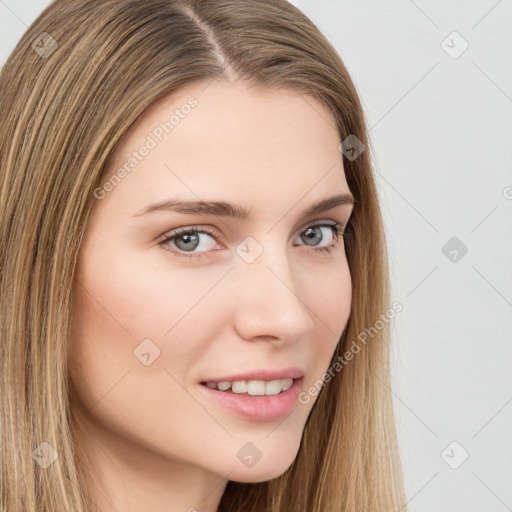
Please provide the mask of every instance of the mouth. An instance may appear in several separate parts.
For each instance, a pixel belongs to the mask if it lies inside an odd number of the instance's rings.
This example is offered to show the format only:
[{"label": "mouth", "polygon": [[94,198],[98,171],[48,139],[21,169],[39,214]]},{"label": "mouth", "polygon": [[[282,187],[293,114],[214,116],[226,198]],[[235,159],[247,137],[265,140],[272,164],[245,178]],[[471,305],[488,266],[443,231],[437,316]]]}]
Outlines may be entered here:
[{"label": "mouth", "polygon": [[199,387],[205,397],[224,409],[241,417],[253,421],[272,421],[290,413],[297,404],[298,397],[303,387],[304,376],[296,378],[278,379],[271,381],[254,380],[244,381],[201,381]]},{"label": "mouth", "polygon": [[247,372],[213,377],[203,380],[200,384],[214,390],[229,393],[256,396],[270,396],[279,394],[289,389],[294,383],[294,381],[304,378],[304,370],[297,366],[278,369],[258,369]]},{"label": "mouth", "polygon": [[205,381],[200,384],[213,390],[231,394],[250,396],[273,396],[278,395],[288,390],[293,385],[295,381],[301,381],[303,377],[298,378],[291,378],[268,380],[245,380],[223,381]]}]

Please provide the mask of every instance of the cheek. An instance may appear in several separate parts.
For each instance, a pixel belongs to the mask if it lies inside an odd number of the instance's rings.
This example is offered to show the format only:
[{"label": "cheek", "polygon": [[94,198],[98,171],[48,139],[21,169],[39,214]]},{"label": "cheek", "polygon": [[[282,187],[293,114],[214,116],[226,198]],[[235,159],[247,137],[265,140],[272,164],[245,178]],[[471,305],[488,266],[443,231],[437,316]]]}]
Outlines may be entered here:
[{"label": "cheek", "polygon": [[334,264],[326,273],[321,275],[322,285],[311,290],[311,293],[314,298],[316,304],[320,306],[320,311],[324,310],[324,314],[330,317],[328,325],[335,331],[339,329],[341,321],[347,311],[350,310],[352,297],[352,284],[350,272],[347,261],[344,261],[339,264]]},{"label": "cheek", "polygon": [[[97,422],[141,445],[155,450],[171,448],[169,439],[179,438],[183,431],[193,433],[196,426],[193,419],[201,410],[179,383],[187,381],[188,370],[192,368],[200,350],[194,346],[190,334],[197,331],[197,318],[185,316],[188,304],[199,298],[193,293],[185,301],[178,290],[189,289],[181,282],[167,283],[161,274],[159,280],[149,271],[134,271],[134,262],[125,260],[114,266],[106,263],[97,265],[92,257],[77,275],[72,316],[72,326],[68,358],[70,378],[80,402]],[[177,420],[175,410],[190,412]],[[149,352],[150,365],[144,365],[144,354]]]},{"label": "cheek", "polygon": [[77,271],[74,300],[69,356],[70,369],[81,382],[80,388],[92,403],[103,395],[128,372],[130,379],[144,379],[144,386],[157,385],[158,376],[168,384],[170,377],[164,374],[163,369],[168,369],[181,383],[187,379],[187,373],[204,349],[203,345],[209,339],[202,334],[219,320],[212,303],[207,296],[226,270],[216,272],[206,269],[195,269],[191,271],[172,269],[160,261],[156,263],[135,255],[117,259],[110,248],[104,251],[85,252]]},{"label": "cheek", "polygon": [[123,257],[119,257],[111,246],[103,248],[96,247],[83,253],[77,272],[75,287],[75,294],[77,317],[77,329],[82,330],[87,338],[96,344],[100,339],[108,340],[106,348],[110,346],[120,352],[135,348],[136,344],[146,338],[162,339],[169,330],[185,313],[186,306],[192,301],[187,299],[187,294],[193,298],[197,295],[191,291],[192,287],[185,282],[178,272],[165,272],[165,268],[156,268],[155,264],[125,250]]},{"label": "cheek", "polygon": [[306,293],[308,298],[307,305],[310,313],[315,323],[315,330],[312,359],[314,363],[311,369],[310,376],[306,385],[309,386],[316,382],[327,371],[337,345],[346,326],[351,312],[352,292],[352,283],[348,263],[338,266],[334,266],[319,278],[314,280],[316,286],[311,282]]},{"label": "cheek", "polygon": [[330,338],[338,339],[344,329],[351,311],[352,293],[352,284],[350,272],[347,262],[345,261],[339,264],[335,264],[323,270],[311,275],[309,280],[302,278],[303,293],[307,298],[306,304],[317,327],[317,337],[324,331],[331,334]]}]

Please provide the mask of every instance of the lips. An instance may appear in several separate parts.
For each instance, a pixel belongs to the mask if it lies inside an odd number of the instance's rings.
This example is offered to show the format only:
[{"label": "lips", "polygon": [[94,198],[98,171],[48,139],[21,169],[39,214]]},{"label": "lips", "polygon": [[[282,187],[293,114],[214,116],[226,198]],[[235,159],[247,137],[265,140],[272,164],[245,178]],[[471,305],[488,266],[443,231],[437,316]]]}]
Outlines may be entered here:
[{"label": "lips", "polygon": [[[238,416],[251,421],[270,421],[275,420],[289,413],[296,406],[298,397],[301,391],[303,384],[303,378],[295,378],[292,385],[286,390],[276,395],[264,395],[260,396],[256,395],[229,393],[222,391],[211,389],[205,385],[198,386],[200,393],[214,403],[228,411]],[[230,377],[240,377],[238,375]]]}]

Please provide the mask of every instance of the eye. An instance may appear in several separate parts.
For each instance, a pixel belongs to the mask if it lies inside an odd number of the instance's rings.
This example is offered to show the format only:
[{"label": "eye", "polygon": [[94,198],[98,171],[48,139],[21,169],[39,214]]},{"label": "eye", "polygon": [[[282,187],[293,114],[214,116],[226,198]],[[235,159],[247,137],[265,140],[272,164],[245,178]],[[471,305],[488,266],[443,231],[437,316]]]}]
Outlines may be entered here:
[{"label": "eye", "polygon": [[339,236],[343,237],[341,225],[337,224],[323,223],[325,224],[318,224],[310,226],[303,232],[304,234],[301,238],[311,241],[315,241],[319,239],[323,240],[324,236],[320,230],[323,229],[329,229],[330,233],[331,242],[324,246],[313,250],[319,252],[329,252],[336,247],[339,243]]},{"label": "eye", "polygon": [[[165,251],[170,252],[173,256],[180,257],[184,257],[189,259],[202,257],[203,253],[213,249],[216,244],[214,237],[217,233],[215,229],[207,228],[200,228],[195,227],[181,228],[172,232],[159,242]],[[329,253],[340,244],[339,238],[343,239],[343,231],[341,225],[337,223],[321,223],[310,225],[300,233],[299,238],[306,242],[307,246],[311,241],[313,249],[309,252],[322,252]],[[326,236],[322,230],[328,230],[327,243],[317,248],[316,242],[323,242]],[[205,242],[201,243],[202,234],[204,237]],[[195,251],[200,246],[203,250]]]},{"label": "eye", "polygon": [[[213,236],[216,230],[204,228],[200,229],[196,227],[191,227],[189,228],[180,228],[164,238],[159,244],[163,246],[164,250],[170,252],[173,256],[191,258],[198,258],[202,256],[202,254],[186,254],[202,245],[201,244],[200,235],[206,235],[209,239],[210,243],[210,247],[205,250],[212,249],[215,245]],[[177,250],[169,245],[170,241],[177,246]],[[206,251],[198,251],[202,253]]]}]

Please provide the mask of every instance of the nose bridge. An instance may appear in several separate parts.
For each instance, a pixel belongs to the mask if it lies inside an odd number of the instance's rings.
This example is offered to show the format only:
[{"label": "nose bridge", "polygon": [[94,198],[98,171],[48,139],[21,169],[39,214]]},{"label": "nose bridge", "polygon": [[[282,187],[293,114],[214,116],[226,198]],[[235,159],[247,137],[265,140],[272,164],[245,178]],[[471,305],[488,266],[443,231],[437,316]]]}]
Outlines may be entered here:
[{"label": "nose bridge", "polygon": [[313,322],[307,304],[306,298],[300,297],[297,287],[298,276],[294,272],[289,260],[285,244],[281,245],[276,242],[277,237],[268,236],[266,242],[258,243],[254,240],[246,240],[241,244],[237,251],[241,256],[236,265],[235,274],[239,289],[237,295],[237,317],[240,334],[247,338],[258,336],[272,336],[291,341],[301,338],[313,329]]}]

